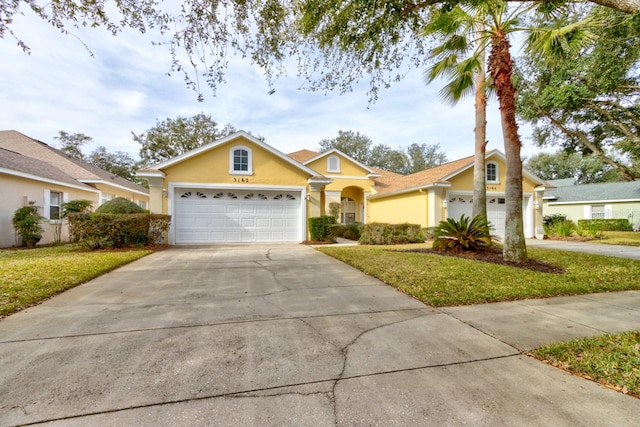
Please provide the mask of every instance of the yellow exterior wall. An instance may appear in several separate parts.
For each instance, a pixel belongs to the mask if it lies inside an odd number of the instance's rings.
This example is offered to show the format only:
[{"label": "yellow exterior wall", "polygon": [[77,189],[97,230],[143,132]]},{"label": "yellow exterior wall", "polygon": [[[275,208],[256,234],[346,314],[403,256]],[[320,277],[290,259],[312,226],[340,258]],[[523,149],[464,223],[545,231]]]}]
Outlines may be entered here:
[{"label": "yellow exterior wall", "polygon": [[[166,176],[163,183],[163,189],[168,191],[168,183],[194,183],[228,185],[241,185],[290,186],[305,187],[309,192],[308,179],[310,175],[265,149],[242,137],[241,137],[228,143],[205,152],[163,169]],[[230,150],[234,147],[241,145],[251,149],[253,175],[230,174]],[[162,205],[163,213],[168,213],[168,199],[164,197]],[[307,202],[307,212],[311,212],[312,202]],[[154,197],[161,189],[153,189]]]},{"label": "yellow exterior wall", "polygon": [[[307,166],[323,175],[332,177],[337,176],[361,176],[366,177],[369,173],[368,171],[344,157],[337,154],[330,154],[305,165]],[[337,156],[340,160],[340,172],[329,172],[327,169],[327,159],[331,156]]]},{"label": "yellow exterior wall", "polygon": [[[473,182],[474,168],[472,167],[449,179],[449,182],[453,185],[446,191],[473,191]],[[486,183],[486,190],[491,193],[505,193],[506,177],[506,165],[500,158],[492,157],[485,160],[488,161],[495,162],[498,166],[498,183]],[[523,178],[523,193],[533,193],[536,184],[524,175]]]},{"label": "yellow exterior wall", "polygon": [[[39,207],[39,213],[43,215],[44,199],[44,191],[48,190],[66,193],[68,200],[83,199],[92,200],[94,210],[98,205],[98,193],[71,188],[65,186],[50,184],[9,175],[0,175],[0,188],[2,188],[2,202],[0,205],[0,247],[8,247],[16,245],[15,234],[12,223],[12,219],[15,212],[18,208],[25,206],[25,199],[28,201],[35,201],[35,206]],[[41,225],[44,230],[43,237],[39,243],[40,244],[54,243],[53,225],[47,220],[43,220]],[[68,240],[68,229],[65,224],[62,229],[62,241]]]},{"label": "yellow exterior wall", "polygon": [[405,223],[419,224],[423,227],[427,227],[427,212],[428,204],[427,193],[413,192],[389,197],[381,199],[375,199],[369,200],[368,211],[368,222]]}]

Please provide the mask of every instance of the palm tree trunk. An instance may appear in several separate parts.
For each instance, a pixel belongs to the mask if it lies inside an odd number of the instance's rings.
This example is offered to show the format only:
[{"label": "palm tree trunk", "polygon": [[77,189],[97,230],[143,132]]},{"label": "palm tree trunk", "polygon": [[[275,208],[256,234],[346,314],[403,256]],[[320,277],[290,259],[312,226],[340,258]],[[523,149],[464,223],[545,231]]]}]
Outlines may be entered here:
[{"label": "palm tree trunk", "polygon": [[523,227],[522,196],[522,162],[520,154],[521,144],[518,133],[518,126],[516,121],[515,92],[511,79],[513,64],[510,54],[510,44],[505,33],[498,32],[492,36],[492,46],[489,61],[489,68],[498,97],[500,110],[506,160],[506,182],[505,186],[506,200],[506,217],[503,256],[505,260],[522,263],[527,262],[527,253]]},{"label": "palm tree trunk", "polygon": [[[485,54],[483,49],[479,54],[479,62],[481,66],[474,76],[475,94],[475,126],[474,131],[475,135],[474,166],[473,201],[472,214],[473,217],[480,215],[487,218],[486,199],[486,192],[485,159],[487,142],[486,137],[486,118],[487,100],[485,88],[486,79],[485,70]],[[480,35],[484,29],[482,23],[475,23],[475,29],[476,35]]]}]

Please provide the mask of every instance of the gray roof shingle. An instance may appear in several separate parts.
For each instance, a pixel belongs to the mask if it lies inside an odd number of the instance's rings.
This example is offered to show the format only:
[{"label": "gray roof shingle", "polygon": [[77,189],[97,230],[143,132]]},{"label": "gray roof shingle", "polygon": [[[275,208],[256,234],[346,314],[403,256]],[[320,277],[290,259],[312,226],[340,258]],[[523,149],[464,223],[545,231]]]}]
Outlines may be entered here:
[{"label": "gray roof shingle", "polygon": [[98,181],[127,188],[131,190],[146,193],[148,194],[148,190],[141,186],[132,182],[96,167],[86,162],[74,158],[40,141],[34,139],[14,130],[7,130],[5,131],[0,131],[0,148],[2,148],[42,162],[54,167],[71,178],[77,182],[75,183]]},{"label": "gray roof shingle", "polygon": [[549,181],[558,187],[545,193],[545,199],[550,199],[551,202],[583,202],[606,201],[640,201],[640,181],[601,183],[579,185],[557,186],[556,181]]}]

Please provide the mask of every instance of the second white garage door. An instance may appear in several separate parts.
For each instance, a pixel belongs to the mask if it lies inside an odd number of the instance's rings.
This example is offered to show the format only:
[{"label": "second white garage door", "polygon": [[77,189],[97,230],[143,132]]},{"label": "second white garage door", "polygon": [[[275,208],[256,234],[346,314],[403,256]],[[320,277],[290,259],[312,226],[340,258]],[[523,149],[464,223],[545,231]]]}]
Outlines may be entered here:
[{"label": "second white garage door", "polygon": [[[491,196],[487,195],[487,213],[488,219],[492,226],[491,233],[504,238],[505,230],[506,206],[504,196]],[[462,214],[471,217],[473,204],[473,197],[469,195],[449,195],[447,202],[447,216],[454,219],[459,220]]]},{"label": "second white garage door", "polygon": [[275,242],[298,242],[302,240],[301,219],[301,193],[297,191],[205,189],[177,189],[175,193],[175,215],[173,220],[175,225],[175,244]]}]

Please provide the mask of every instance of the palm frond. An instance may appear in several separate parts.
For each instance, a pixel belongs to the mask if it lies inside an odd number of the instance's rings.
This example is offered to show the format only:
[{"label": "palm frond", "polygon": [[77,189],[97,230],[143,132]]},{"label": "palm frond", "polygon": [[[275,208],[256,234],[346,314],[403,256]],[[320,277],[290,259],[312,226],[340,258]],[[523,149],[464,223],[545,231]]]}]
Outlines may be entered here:
[{"label": "palm frond", "polygon": [[558,60],[577,53],[582,49],[595,41],[597,36],[593,30],[603,24],[592,17],[588,17],[579,21],[564,25],[558,25],[547,27],[541,27],[530,30],[528,37],[526,52],[532,55],[545,58],[548,60]]}]

